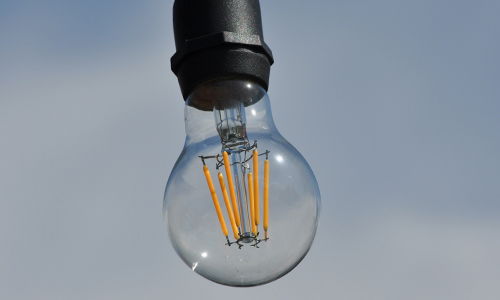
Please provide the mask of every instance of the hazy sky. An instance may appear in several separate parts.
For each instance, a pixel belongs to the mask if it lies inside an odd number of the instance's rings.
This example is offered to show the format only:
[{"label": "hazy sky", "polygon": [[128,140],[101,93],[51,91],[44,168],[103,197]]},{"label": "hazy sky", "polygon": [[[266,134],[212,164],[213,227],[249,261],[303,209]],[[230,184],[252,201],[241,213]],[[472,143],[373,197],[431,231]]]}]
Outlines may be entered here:
[{"label": "hazy sky", "polygon": [[262,287],[247,289],[226,288],[203,279],[183,264],[170,245],[162,216],[162,198],[166,180],[184,142],[183,103],[175,76],[170,72],[169,57],[175,52],[171,24],[171,0],[130,1],[0,0],[0,299],[74,300],[191,299],[326,299],[359,300],[464,299],[498,300],[500,293],[500,1],[427,1],[337,1],[261,0],[265,37],[275,56],[269,91],[276,123],[282,134],[304,154],[315,172],[322,192],[322,212],[316,240],[307,258],[286,277]]}]

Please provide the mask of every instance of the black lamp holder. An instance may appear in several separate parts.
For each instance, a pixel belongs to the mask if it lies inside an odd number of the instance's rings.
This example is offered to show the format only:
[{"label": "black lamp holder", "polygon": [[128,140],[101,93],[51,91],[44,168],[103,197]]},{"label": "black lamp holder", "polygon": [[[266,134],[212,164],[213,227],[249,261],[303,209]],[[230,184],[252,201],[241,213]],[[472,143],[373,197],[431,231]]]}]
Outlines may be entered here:
[{"label": "black lamp holder", "polygon": [[185,100],[198,85],[213,80],[231,78],[241,78],[253,80],[267,90],[269,82],[270,67],[273,63],[273,58],[271,50],[264,41],[259,0],[175,0],[173,10],[173,17],[176,52],[171,59],[171,69],[178,78],[183,97]]}]

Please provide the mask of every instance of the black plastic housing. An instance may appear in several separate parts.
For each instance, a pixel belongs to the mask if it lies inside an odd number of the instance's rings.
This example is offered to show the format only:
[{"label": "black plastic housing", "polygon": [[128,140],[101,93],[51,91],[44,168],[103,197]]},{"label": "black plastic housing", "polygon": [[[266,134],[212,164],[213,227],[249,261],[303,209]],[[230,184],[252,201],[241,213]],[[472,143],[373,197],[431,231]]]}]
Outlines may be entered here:
[{"label": "black plastic housing", "polygon": [[[212,80],[236,78],[241,78],[251,80],[262,86],[266,90],[268,89],[270,70],[273,60],[272,52],[264,41],[259,0],[176,0],[173,9],[174,34],[177,52],[171,57],[171,68],[178,78],[179,83],[183,97],[185,101],[195,88],[201,84]],[[205,109],[211,104],[206,103]]]}]

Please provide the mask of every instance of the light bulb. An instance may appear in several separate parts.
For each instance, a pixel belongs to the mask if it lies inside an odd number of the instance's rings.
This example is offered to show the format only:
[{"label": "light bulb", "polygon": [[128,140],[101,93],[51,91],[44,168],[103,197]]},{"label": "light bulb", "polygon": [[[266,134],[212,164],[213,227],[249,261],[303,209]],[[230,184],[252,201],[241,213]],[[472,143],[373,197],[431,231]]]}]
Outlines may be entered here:
[{"label": "light bulb", "polygon": [[320,206],[320,193],[314,174],[304,158],[278,131],[272,118],[269,99],[265,89],[251,79],[234,78],[208,81],[195,88],[186,99],[185,112],[186,139],[184,147],[169,177],[164,198],[164,212],[168,226],[169,237],[177,253],[193,271],[212,281],[229,286],[253,286],[267,283],[281,277],[290,271],[304,258],[311,246],[316,231]]}]

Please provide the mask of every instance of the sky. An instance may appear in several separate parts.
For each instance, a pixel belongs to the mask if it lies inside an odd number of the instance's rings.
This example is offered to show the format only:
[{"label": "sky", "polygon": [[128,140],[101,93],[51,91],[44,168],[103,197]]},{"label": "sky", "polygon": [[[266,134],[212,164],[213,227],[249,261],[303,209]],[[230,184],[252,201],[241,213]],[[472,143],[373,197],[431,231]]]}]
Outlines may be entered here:
[{"label": "sky", "polygon": [[282,279],[257,288],[240,289],[224,287],[203,279],[184,265],[170,245],[162,216],[162,201],[165,183],[184,142],[183,102],[175,76],[171,73],[169,60],[174,51],[171,14],[172,0],[0,1],[0,299],[83,299],[218,299],[235,296],[239,299],[396,299],[496,299],[500,298],[500,53],[500,1],[403,0],[355,1],[261,1],[265,39],[274,54],[269,93],[276,123],[281,133],[307,158],[318,179],[322,197],[322,211],[316,239],[309,254],[299,266]]}]

